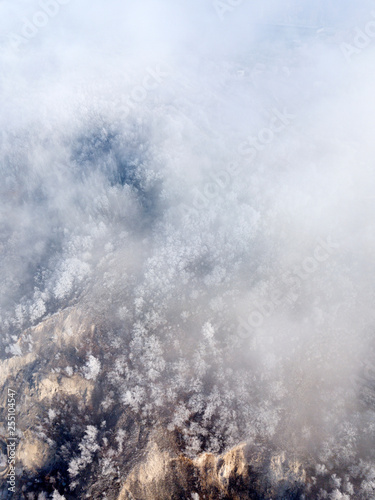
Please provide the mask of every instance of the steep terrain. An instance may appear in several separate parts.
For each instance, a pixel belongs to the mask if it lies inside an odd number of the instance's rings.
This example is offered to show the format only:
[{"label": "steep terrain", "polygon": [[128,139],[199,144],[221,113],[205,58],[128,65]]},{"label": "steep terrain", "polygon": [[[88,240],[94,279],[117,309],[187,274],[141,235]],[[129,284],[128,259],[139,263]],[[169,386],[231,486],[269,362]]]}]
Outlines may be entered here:
[{"label": "steep terrain", "polygon": [[[26,330],[17,342],[18,355],[1,362],[1,398],[5,401],[8,386],[16,391],[18,440],[17,455],[17,472],[19,489],[14,498],[44,498],[41,493],[59,498],[57,491],[67,499],[80,498],[106,498],[115,500],[220,499],[253,499],[352,498],[335,495],[334,481],[349,492],[357,491],[355,498],[372,498],[365,493],[366,469],[366,463],[360,462],[356,473],[349,479],[342,456],[336,462],[329,458],[316,469],[318,457],[303,449],[293,453],[291,447],[281,448],[275,436],[272,440],[256,437],[250,442],[238,444],[219,453],[205,452],[188,452],[183,437],[185,431],[194,425],[194,418],[167,429],[168,414],[160,410],[152,416],[130,409],[128,405],[119,403],[111,377],[111,354],[106,333],[102,330],[98,339],[99,326],[89,321],[78,308],[70,308],[43,321],[36,327]],[[363,386],[368,393],[374,390],[373,379],[368,371],[366,382]],[[3,498],[7,498],[6,487],[6,469],[2,475]],[[95,353],[94,348],[103,353],[97,359],[92,353],[88,359],[87,352]],[[7,431],[4,427],[1,431],[5,447]],[[323,495],[324,488],[333,491],[328,498]],[[5,405],[1,417],[5,420]],[[344,446],[338,441],[336,446]]]}]

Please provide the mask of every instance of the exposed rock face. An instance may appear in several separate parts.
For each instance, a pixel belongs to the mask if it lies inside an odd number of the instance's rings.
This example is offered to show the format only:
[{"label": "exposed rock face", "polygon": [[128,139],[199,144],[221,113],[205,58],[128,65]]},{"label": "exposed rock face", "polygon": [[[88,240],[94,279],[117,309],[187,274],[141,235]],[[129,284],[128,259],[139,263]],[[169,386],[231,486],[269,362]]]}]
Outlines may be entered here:
[{"label": "exposed rock face", "polygon": [[142,500],[150,498],[157,500],[203,498],[208,500],[225,499],[292,498],[298,498],[304,489],[306,478],[306,474],[301,464],[296,461],[288,461],[284,454],[271,456],[268,461],[264,461],[264,457],[252,456],[250,449],[244,443],[219,456],[207,452],[194,459],[190,459],[182,455],[177,456],[170,452],[160,449],[155,442],[149,446],[147,456],[141,464],[137,465],[127,478],[119,496],[117,500]]},{"label": "exposed rock face", "polygon": [[53,446],[42,440],[37,438],[32,434],[28,435],[26,432],[19,445],[17,452],[17,459],[24,469],[35,474],[53,459],[54,450]]},{"label": "exposed rock face", "polygon": [[90,404],[94,387],[93,382],[89,381],[78,375],[74,375],[69,377],[53,373],[48,377],[46,377],[40,381],[39,388],[39,397],[42,401],[44,399],[51,400],[56,396],[74,396],[82,400],[84,404]]},{"label": "exposed rock face", "polygon": [[[49,318],[36,327],[26,330],[16,343],[18,355],[2,361],[0,365],[0,384],[2,401],[6,401],[8,387],[16,390],[16,423],[19,443],[17,449],[17,473],[21,484],[32,476],[38,478],[40,474],[45,475],[59,462],[59,442],[53,439],[56,411],[67,405],[72,409],[72,415],[62,422],[66,426],[65,433],[61,432],[61,427],[57,426],[56,432],[61,434],[62,439],[75,430],[70,428],[75,418],[92,410],[95,383],[84,376],[84,371],[73,373],[73,369],[64,370],[61,366],[68,365],[68,361],[76,362],[78,347],[82,342],[82,335],[91,333],[91,326],[82,321],[79,309],[70,309]],[[3,441],[6,445],[7,428],[3,427],[0,432],[4,437]],[[6,404],[3,408],[2,422],[6,422]]]}]

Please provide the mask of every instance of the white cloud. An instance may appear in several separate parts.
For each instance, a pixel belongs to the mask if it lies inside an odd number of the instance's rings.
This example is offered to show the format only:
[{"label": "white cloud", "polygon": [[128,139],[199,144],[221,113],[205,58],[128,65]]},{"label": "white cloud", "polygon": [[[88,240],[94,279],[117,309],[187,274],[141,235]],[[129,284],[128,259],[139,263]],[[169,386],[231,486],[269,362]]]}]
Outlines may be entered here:
[{"label": "white cloud", "polygon": [[[325,420],[330,411],[344,420],[347,408],[333,408],[319,396],[338,387],[344,392],[360,369],[363,356],[370,356],[371,330],[374,324],[372,267],[375,241],[373,220],[374,105],[373,40],[347,60],[340,44],[353,42],[357,26],[366,27],[371,20],[371,3],[319,2],[321,12],[291,2],[267,1],[261,10],[251,2],[232,2],[220,20],[213,1],[73,1],[64,3],[27,41],[16,48],[7,35],[1,39],[1,137],[0,236],[1,250],[0,313],[4,330],[3,342],[11,355],[23,354],[9,336],[66,306],[79,303],[90,315],[93,311],[118,327],[119,337],[112,341],[117,347],[123,335],[131,345],[133,369],[121,365],[123,403],[136,410],[152,408],[152,398],[171,401],[182,389],[198,393],[204,384],[192,367],[197,366],[202,377],[222,388],[223,405],[211,403],[207,411],[207,423],[216,410],[222,417],[221,429],[228,429],[234,386],[238,397],[240,426],[249,435],[257,429],[272,436],[279,422],[279,409],[289,394],[294,418],[305,428]],[[42,4],[17,0],[2,3],[1,32],[24,36],[26,19],[32,23]],[[253,310],[261,310],[262,322],[241,345],[237,334],[240,317],[246,322]],[[313,261],[319,242],[330,235],[340,246],[322,262]],[[104,366],[91,354],[85,368],[86,378],[95,380]],[[195,351],[203,335],[222,354]],[[263,392],[264,404],[254,407],[250,387]],[[180,425],[191,409],[180,406],[176,420]],[[305,401],[317,401],[311,415],[304,415]],[[76,476],[82,464],[79,457],[70,465]],[[316,33],[323,22],[328,30]]]}]

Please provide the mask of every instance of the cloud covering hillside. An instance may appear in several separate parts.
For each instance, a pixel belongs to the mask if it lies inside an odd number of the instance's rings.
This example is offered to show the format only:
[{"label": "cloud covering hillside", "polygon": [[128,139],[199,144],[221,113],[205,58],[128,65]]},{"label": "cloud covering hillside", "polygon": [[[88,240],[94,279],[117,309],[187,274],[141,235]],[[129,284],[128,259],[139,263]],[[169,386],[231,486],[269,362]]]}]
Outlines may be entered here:
[{"label": "cloud covering hillside", "polygon": [[[70,0],[12,1],[0,4],[1,109],[0,264],[0,344],[4,399],[10,386],[16,388],[19,407],[19,451],[15,498],[86,498],[142,497],[149,481],[133,468],[154,459],[166,464],[180,453],[205,478],[203,452],[238,461],[238,445],[245,443],[261,465],[259,483],[251,492],[259,498],[289,498],[370,499],[374,497],[375,367],[373,254],[374,250],[374,81],[375,7],[372,2],[264,2],[260,8],[247,1],[127,1]],[[237,498],[234,490],[220,490],[213,479],[200,488],[183,479],[179,498]],[[45,451],[37,464],[25,458],[33,445]],[[173,497],[162,481],[160,498]],[[144,491],[133,483],[137,477],[144,477]],[[284,472],[272,472],[278,459]],[[167,450],[161,457],[152,443]],[[244,471],[241,481],[246,482],[252,473]]]}]

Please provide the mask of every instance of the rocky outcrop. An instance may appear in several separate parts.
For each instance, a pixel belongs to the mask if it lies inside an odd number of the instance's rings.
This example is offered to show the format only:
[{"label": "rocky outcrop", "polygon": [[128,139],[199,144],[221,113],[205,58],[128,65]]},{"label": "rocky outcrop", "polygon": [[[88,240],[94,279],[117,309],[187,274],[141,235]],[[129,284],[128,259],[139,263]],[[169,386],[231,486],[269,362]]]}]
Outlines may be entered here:
[{"label": "rocky outcrop", "polygon": [[40,400],[45,400],[43,399],[51,400],[56,396],[66,396],[64,397],[74,396],[78,398],[88,405],[91,402],[94,385],[92,381],[87,380],[81,376],[77,375],[74,375],[70,377],[53,373],[42,379],[39,384],[39,394],[38,396]]},{"label": "rocky outcrop", "polygon": [[193,459],[164,450],[154,442],[148,448],[146,457],[142,463],[136,466],[126,479],[120,494],[117,500],[143,500],[204,499],[208,500],[225,499],[239,500],[265,498],[299,498],[306,481],[306,474],[301,464],[294,460],[290,461],[286,459],[285,454],[272,454],[265,462],[264,457],[251,455],[251,448],[245,444],[239,445],[219,456],[209,453],[205,453]]},{"label": "rocky outcrop", "polygon": [[54,452],[54,448],[49,444],[41,439],[39,439],[32,433],[25,433],[25,435],[21,441],[17,450],[17,462],[29,472],[34,473],[41,469],[52,460]]},{"label": "rocky outcrop", "polygon": [[[56,445],[45,431],[52,427],[56,409],[70,401],[75,402],[77,408],[89,410],[93,403],[94,382],[86,378],[82,369],[77,371],[76,365],[79,354],[79,347],[92,332],[92,325],[85,322],[79,310],[72,308],[52,316],[33,328],[26,329],[13,347],[17,355],[5,360],[0,361],[0,392],[2,401],[6,401],[8,388],[15,390],[17,435],[19,444],[17,448],[17,476],[38,474],[42,470],[48,468],[55,460]],[[0,428],[0,435],[4,436],[3,441],[6,445],[7,430],[4,426]],[[6,422],[6,405],[3,405],[1,422]],[[70,364],[74,367],[66,370]],[[67,428],[71,424],[67,420]]]}]

